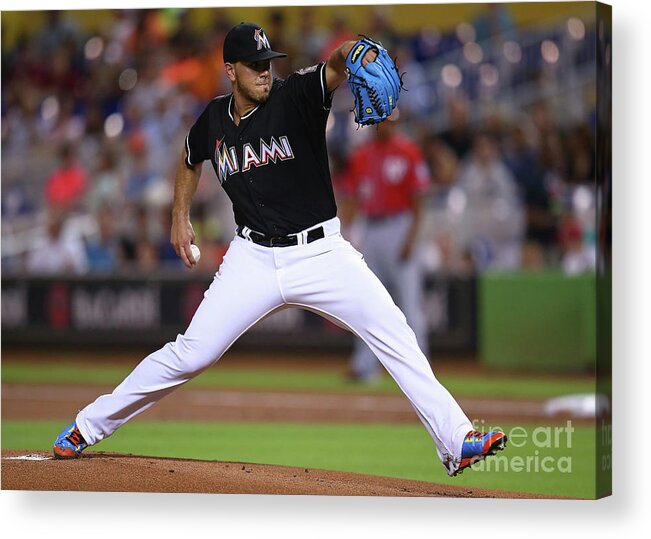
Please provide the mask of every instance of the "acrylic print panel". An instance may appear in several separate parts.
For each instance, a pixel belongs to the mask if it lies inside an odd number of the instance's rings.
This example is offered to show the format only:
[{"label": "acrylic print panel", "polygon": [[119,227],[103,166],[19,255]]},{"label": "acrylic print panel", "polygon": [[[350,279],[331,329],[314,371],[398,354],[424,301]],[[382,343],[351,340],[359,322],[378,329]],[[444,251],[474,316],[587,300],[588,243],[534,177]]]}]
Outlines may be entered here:
[{"label": "acrylic print panel", "polygon": [[[588,2],[541,3],[34,11],[3,12],[2,207],[3,489],[407,496],[599,498],[610,493],[611,55],[610,6]],[[385,304],[359,318],[375,330],[362,346],[340,318],[293,307],[253,324],[213,366],[192,370],[169,355],[156,355],[129,377],[141,360],[186,331],[218,269],[226,274],[232,243],[282,258],[301,248],[310,253],[332,239],[335,202],[346,243],[338,246],[343,256],[353,246],[402,310],[413,332],[381,329]],[[345,80],[340,47],[362,34],[382,43],[405,82],[393,116],[376,127],[358,128],[352,110],[355,98]],[[269,47],[289,55],[272,61],[272,75],[288,81],[274,96],[291,95],[284,108],[272,109],[279,100],[254,101],[233,84],[234,71],[223,60],[224,38],[239,21],[254,21],[263,27],[251,32],[252,55]],[[151,408],[124,406],[112,419],[143,411],[115,432],[109,416],[87,421],[63,436],[83,458],[64,461],[51,458],[56,435],[100,395],[109,394],[126,376],[141,395],[154,395]],[[187,270],[170,243],[177,176],[195,170],[180,159],[197,151],[206,158],[189,213],[202,260]],[[199,315],[207,329],[200,336],[210,342],[257,305],[250,265],[239,263],[233,283],[248,283],[227,316]],[[452,477],[448,473],[502,445],[503,437],[464,436],[469,431],[505,433],[507,448]],[[451,433],[449,408],[430,404],[458,402],[470,425]],[[194,124],[210,103],[232,130]],[[276,245],[299,232],[304,244],[266,248],[253,242],[273,236]],[[332,275],[306,255],[311,273],[297,270],[301,278]],[[163,398],[157,375],[172,386],[193,379]],[[328,94],[329,68],[342,77],[338,90]],[[360,301],[339,300],[356,308],[382,294],[360,294]],[[240,143],[231,133],[241,124],[252,138]],[[80,479],[72,488],[61,470],[73,468]],[[354,284],[354,273],[345,272],[337,286]],[[432,380],[426,360],[453,400]],[[251,231],[233,240],[238,224]],[[310,195],[288,204],[302,188]],[[311,173],[296,174],[298,161]],[[362,288],[351,286],[349,299]]]}]

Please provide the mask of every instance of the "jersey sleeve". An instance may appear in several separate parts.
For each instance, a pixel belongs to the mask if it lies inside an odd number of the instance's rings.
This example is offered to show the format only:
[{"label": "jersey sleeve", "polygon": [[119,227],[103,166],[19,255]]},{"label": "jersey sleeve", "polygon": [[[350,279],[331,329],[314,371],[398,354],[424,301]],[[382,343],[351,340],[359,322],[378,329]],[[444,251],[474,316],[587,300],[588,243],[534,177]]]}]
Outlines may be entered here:
[{"label": "jersey sleeve", "polygon": [[299,70],[291,74],[285,81],[285,87],[291,98],[294,102],[308,118],[314,119],[321,118],[326,118],[331,106],[332,94],[327,88],[325,69],[326,63],[322,62],[313,66]]},{"label": "jersey sleeve", "polygon": [[204,161],[210,159],[210,134],[209,115],[210,103],[191,128],[185,140],[186,158],[186,164],[191,167]]}]

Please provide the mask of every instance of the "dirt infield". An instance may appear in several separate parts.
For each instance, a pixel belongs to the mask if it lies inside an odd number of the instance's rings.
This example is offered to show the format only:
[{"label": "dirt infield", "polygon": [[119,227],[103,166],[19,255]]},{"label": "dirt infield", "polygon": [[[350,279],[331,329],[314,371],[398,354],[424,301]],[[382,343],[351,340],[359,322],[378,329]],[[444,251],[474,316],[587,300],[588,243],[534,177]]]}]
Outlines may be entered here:
[{"label": "dirt infield", "polygon": [[77,460],[67,461],[52,460],[47,453],[40,451],[2,451],[2,490],[13,490],[128,492],[241,494],[269,494],[347,496],[454,497],[511,498],[547,498],[547,496],[435,484],[426,482],[314,469],[244,463],[161,458],[95,452]]},{"label": "dirt infield", "polygon": [[[183,388],[170,395],[142,414],[138,419],[166,421],[172,420],[205,421],[290,421],[320,423],[324,422],[379,423],[418,423],[418,419],[413,409],[404,395],[350,394],[318,392],[282,391],[267,391],[232,389],[209,389]],[[82,408],[102,394],[108,393],[114,388],[97,386],[37,385],[3,384],[2,389],[2,420],[19,419],[67,419],[71,412]],[[476,399],[460,398],[459,402],[470,418],[479,418],[489,421],[531,421],[545,418],[543,400],[503,399]]]}]

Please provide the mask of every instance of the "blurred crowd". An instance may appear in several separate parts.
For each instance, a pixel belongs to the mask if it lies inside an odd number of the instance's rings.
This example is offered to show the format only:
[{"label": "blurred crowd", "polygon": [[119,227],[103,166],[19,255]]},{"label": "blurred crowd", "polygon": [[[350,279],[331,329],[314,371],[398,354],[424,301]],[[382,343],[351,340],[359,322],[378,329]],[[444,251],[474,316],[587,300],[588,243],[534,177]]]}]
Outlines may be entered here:
[{"label": "blurred crowd", "polygon": [[[187,9],[116,10],[105,30],[88,35],[67,12],[48,11],[41,29],[2,51],[2,271],[41,274],[93,274],[124,272],[181,271],[183,267],[169,243],[173,180],[186,132],[210,98],[231,91],[221,63],[223,37],[233,24],[226,9],[215,9],[207,29],[197,32]],[[561,46],[568,31],[587,43],[593,28],[560,21],[546,29],[514,29],[506,6],[492,5],[479,17],[446,32],[426,24],[418,34],[402,34],[392,27],[389,7],[377,8],[365,28],[352,28],[344,16],[334,9],[330,20],[317,20],[311,8],[300,8],[299,25],[288,27],[285,10],[272,11],[262,23],[275,50],[289,52],[288,58],[274,61],[274,76],[285,77],[294,70],[324,60],[343,41],[362,33],[381,41],[396,57],[408,90],[401,96],[399,127],[421,146],[434,182],[427,204],[427,225],[422,239],[424,260],[430,271],[455,274],[497,270],[559,268],[571,275],[595,269],[594,215],[595,207],[594,104],[588,91],[579,96],[579,106],[556,96],[576,70],[578,39],[570,34],[573,56],[567,59]],[[191,213],[202,255],[200,268],[214,272],[233,234],[232,211],[210,167],[206,167]],[[337,93],[327,132],[335,190],[345,175],[350,154],[367,136],[367,129],[357,130],[351,115],[352,97],[343,86]],[[504,59],[488,62],[490,51],[498,51]],[[527,53],[527,42],[536,56]],[[527,88],[516,95],[514,88]]]}]

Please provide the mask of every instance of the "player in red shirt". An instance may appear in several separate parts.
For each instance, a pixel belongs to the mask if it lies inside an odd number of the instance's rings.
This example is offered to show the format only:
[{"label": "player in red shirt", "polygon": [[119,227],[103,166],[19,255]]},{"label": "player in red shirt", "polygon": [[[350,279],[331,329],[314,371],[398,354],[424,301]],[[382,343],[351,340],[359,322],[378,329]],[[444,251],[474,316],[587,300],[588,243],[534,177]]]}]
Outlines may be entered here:
[{"label": "player in red shirt", "polygon": [[71,210],[80,202],[86,191],[87,185],[87,178],[85,170],[75,161],[73,147],[68,144],[64,144],[59,151],[60,165],[47,180],[45,192],[48,205],[52,208],[64,210]]},{"label": "player in red shirt", "polygon": [[[344,225],[349,225],[358,212],[364,218],[361,250],[368,265],[386,287],[405,315],[409,324],[415,332],[419,345],[424,353],[428,355],[427,329],[423,306],[424,268],[418,251],[415,247],[422,222],[424,196],[431,187],[431,179],[420,148],[412,141],[396,129],[397,118],[395,111],[391,118],[375,127],[373,138],[356,149],[351,157],[342,187],[344,198],[341,215]],[[350,378],[368,383],[376,381],[381,373],[381,366],[369,348],[358,338],[350,366]]]}]

